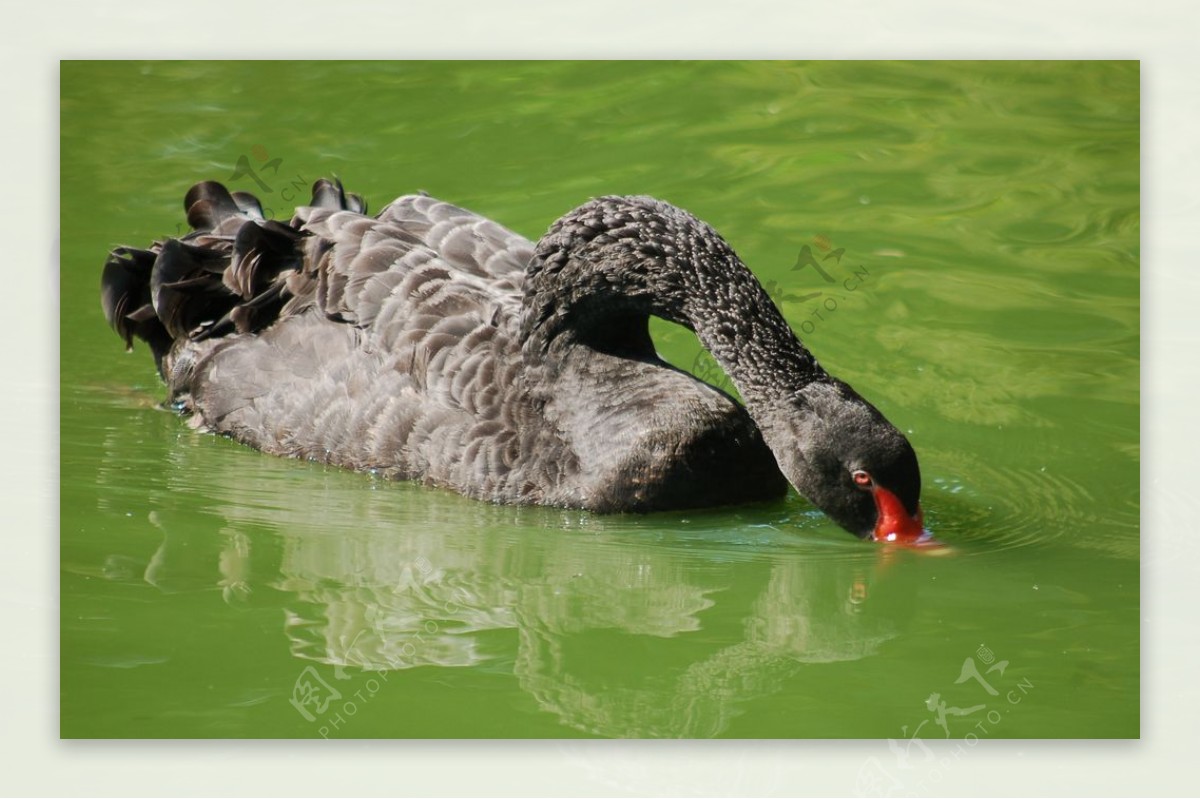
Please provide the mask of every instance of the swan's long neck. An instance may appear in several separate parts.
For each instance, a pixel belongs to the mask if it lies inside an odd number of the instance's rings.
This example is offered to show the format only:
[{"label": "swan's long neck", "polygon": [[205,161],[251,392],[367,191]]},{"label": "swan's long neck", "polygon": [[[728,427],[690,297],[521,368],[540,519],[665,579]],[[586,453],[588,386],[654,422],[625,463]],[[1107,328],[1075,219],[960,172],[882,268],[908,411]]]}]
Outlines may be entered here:
[{"label": "swan's long neck", "polygon": [[805,386],[828,376],[797,338],[759,283],[727,244],[711,227],[676,207],[645,197],[606,197],[592,201],[561,218],[541,240],[527,276],[522,333],[525,349],[532,357],[551,356],[554,350],[581,342],[598,349],[623,352],[634,357],[654,354],[645,326],[651,314],[689,327],[728,375],[751,410],[767,410],[793,397]]}]

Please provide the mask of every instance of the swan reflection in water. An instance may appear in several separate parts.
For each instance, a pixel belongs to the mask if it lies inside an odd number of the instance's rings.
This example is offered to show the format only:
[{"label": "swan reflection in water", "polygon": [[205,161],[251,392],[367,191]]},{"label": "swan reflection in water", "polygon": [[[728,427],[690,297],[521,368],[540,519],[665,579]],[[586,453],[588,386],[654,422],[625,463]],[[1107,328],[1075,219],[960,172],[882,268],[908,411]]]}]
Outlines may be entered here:
[{"label": "swan reflection in water", "polygon": [[[807,665],[868,658],[899,634],[917,603],[912,581],[891,580],[887,550],[837,538],[834,545],[809,547],[781,521],[765,548],[755,543],[763,517],[796,509],[754,509],[754,523],[739,523],[737,512],[604,517],[582,512],[486,505],[450,494],[283,462],[224,446],[205,451],[183,447],[166,454],[176,467],[167,476],[171,498],[201,492],[211,534],[197,528],[195,514],[152,511],[151,520],[164,537],[143,575],[165,591],[207,579],[231,605],[259,600],[264,588],[285,592],[282,629],[294,657],[317,664],[387,673],[390,686],[402,672],[420,667],[508,669],[540,708],[574,730],[610,737],[711,737],[725,732],[746,701],[779,693]],[[194,479],[198,454],[235,468],[204,466],[205,480]]]},{"label": "swan reflection in water", "polygon": [[[719,580],[696,579],[711,554],[655,551],[655,547],[546,529],[533,557],[514,556],[504,542],[488,547],[481,534],[456,539],[439,525],[431,530],[366,532],[349,547],[296,526],[286,533],[279,587],[295,594],[300,602],[288,611],[287,631],[295,656],[330,665],[394,671],[422,666],[473,667],[504,656],[484,633],[511,630],[517,635],[513,672],[523,690],[566,725],[588,733],[618,737],[710,737],[725,730],[741,701],[777,692],[802,664],[857,660],[875,653],[879,646],[899,633],[895,616],[909,603],[871,603],[879,572],[859,562],[792,556],[753,570],[765,577],[744,618],[736,643],[722,645],[711,638],[693,646],[686,639],[704,631],[703,615],[729,592]],[[597,658],[597,640],[610,656]]]}]

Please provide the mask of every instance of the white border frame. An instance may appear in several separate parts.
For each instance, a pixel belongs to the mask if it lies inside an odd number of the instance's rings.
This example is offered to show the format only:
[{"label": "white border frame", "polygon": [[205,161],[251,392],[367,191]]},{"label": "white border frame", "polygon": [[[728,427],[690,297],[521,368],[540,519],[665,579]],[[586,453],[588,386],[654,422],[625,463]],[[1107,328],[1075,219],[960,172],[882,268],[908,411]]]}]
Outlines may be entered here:
[{"label": "white border frame", "polygon": [[259,57],[496,58],[520,57],[863,58],[1141,58],[1143,91],[1143,460],[1142,740],[1094,742],[987,741],[931,789],[947,795],[1194,795],[1200,788],[1193,763],[1199,689],[1192,669],[1200,650],[1196,570],[1200,494],[1188,484],[1199,442],[1193,408],[1200,393],[1200,281],[1193,221],[1197,216],[1200,49],[1200,12],[1185,2],[974,2],[934,0],[887,5],[856,0],[818,5],[752,0],[739,3],[621,0],[571,5],[565,0],[506,3],[463,0],[441,3],[301,1],[261,6],[217,0],[182,7],[148,0],[74,5],[54,0],[8,7],[0,76],[8,123],[0,127],[7,170],[0,215],[5,241],[4,385],[0,398],[3,449],[0,478],[5,555],[0,560],[0,611],[7,643],[0,664],[0,791],[31,795],[557,795],[854,794],[857,771],[879,742],[443,742],[439,741],[91,742],[58,740],[58,329],[57,325],[58,59],[105,57]]}]

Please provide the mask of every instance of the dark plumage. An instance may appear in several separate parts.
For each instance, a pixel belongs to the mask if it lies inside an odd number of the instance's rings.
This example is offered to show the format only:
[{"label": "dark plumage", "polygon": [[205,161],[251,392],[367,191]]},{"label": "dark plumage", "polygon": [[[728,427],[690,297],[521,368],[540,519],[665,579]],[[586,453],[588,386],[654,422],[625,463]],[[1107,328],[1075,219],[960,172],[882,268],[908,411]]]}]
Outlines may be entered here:
[{"label": "dark plumage", "polygon": [[[256,199],[209,181],[191,188],[184,203],[193,233],[142,249],[116,248],[105,266],[101,295],[108,321],[129,344],[134,336],[148,342],[174,402],[205,426],[269,453],[306,458],[452,488],[477,499],[612,511],[643,511],[727,504],[780,497],[789,481],[804,495],[857,535],[882,537],[885,511],[878,489],[895,496],[908,517],[918,514],[919,470],[909,442],[868,403],[819,366],[733,251],[712,228],[678,208],[647,197],[602,197],[559,218],[536,246],[489,220],[427,196],[405,195],[370,218],[361,199],[322,179],[288,225],[265,219]],[[647,331],[651,314],[691,328],[736,384],[747,406],[659,360]],[[857,469],[875,476],[868,486],[853,476]]]}]

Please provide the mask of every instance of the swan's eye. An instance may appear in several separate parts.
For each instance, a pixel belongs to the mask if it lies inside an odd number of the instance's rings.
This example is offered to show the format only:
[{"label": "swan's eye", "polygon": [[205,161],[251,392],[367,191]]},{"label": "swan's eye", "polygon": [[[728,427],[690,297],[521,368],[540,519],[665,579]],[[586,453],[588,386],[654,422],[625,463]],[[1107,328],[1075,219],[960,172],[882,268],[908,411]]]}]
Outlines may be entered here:
[{"label": "swan's eye", "polygon": [[856,470],[852,472],[852,478],[855,484],[861,487],[866,488],[872,486],[872,479],[868,472],[861,470]]}]

